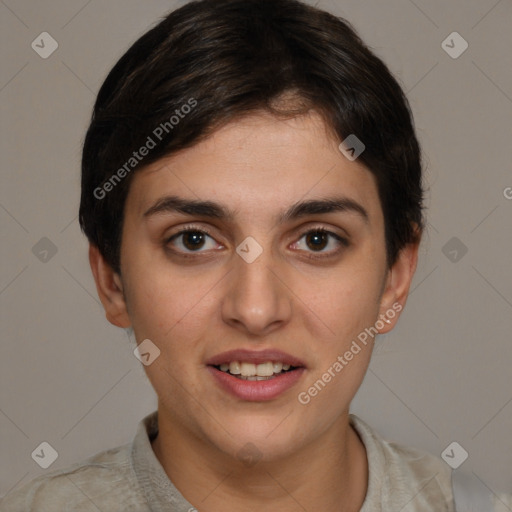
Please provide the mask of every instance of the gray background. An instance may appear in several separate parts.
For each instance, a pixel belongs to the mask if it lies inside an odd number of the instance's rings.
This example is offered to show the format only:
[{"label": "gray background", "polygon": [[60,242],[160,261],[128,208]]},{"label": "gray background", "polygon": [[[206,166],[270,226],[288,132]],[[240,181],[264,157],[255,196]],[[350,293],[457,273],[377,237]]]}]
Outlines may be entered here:
[{"label": "gray background", "polygon": [[[426,156],[429,228],[422,245],[419,266],[405,313],[394,332],[380,339],[368,374],[352,409],[386,437],[439,454],[454,440],[470,453],[461,468],[492,490],[512,489],[512,355],[511,188],[512,62],[512,2],[508,0],[405,0],[321,1],[318,5],[350,20],[364,39],[395,71],[409,96]],[[181,3],[159,0],[4,0],[0,1],[2,62],[0,101],[2,119],[0,224],[2,231],[0,289],[2,323],[0,369],[0,494],[4,494],[39,474],[71,464],[97,452],[132,440],[139,419],[156,408],[156,398],[133,351],[135,341],[105,320],[87,261],[87,244],[78,227],[80,149],[95,95],[110,68],[130,45],[164,14]],[[58,458],[48,470],[40,469],[30,454],[44,440],[58,451]],[[45,30],[60,44],[50,58],[42,59],[30,45]],[[455,30],[469,43],[469,48],[455,60],[440,45]],[[48,241],[38,242],[46,236],[58,250],[53,256]]]}]

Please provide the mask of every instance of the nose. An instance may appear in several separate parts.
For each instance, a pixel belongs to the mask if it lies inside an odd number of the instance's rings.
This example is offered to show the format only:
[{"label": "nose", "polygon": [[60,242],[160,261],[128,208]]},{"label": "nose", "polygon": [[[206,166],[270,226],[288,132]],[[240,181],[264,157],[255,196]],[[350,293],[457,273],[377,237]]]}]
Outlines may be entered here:
[{"label": "nose", "polygon": [[266,335],[286,325],[290,320],[292,309],[292,293],[285,283],[285,277],[276,266],[272,264],[270,252],[265,250],[254,262],[250,263],[237,256],[234,265],[233,271],[229,273],[230,279],[227,292],[222,303],[222,317],[226,323],[247,334],[258,336]]}]

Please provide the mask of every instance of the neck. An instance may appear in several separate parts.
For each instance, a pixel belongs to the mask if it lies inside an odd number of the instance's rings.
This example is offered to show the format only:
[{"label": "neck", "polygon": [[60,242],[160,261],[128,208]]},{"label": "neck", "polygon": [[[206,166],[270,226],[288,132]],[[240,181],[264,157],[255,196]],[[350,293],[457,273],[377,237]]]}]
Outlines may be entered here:
[{"label": "neck", "polygon": [[153,450],[169,478],[187,500],[202,512],[212,512],[220,510],[231,512],[242,510],[249,512],[259,512],[265,506],[284,512],[303,510],[327,510],[339,512],[359,512],[365,497],[368,483],[368,466],[365,447],[349,423],[348,413],[342,417],[327,431],[312,443],[278,460],[270,462],[260,461],[251,465],[243,463],[168,421],[159,412],[159,434],[153,442]]}]

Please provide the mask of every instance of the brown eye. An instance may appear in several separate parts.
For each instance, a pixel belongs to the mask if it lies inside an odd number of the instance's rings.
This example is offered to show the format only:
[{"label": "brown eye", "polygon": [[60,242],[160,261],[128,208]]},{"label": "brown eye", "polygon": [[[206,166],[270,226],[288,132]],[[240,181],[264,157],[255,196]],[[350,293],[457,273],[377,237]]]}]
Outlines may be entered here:
[{"label": "brown eye", "polygon": [[189,250],[193,250],[200,249],[204,244],[204,233],[196,231],[188,231],[182,234],[183,245]]},{"label": "brown eye", "polygon": [[[301,249],[301,240],[305,238],[305,251],[311,253],[318,253],[318,256],[314,255],[308,257],[314,258],[329,257],[337,254],[342,250],[350,245],[348,240],[334,233],[323,228],[317,228],[308,231],[303,234],[299,241],[294,244],[294,248]],[[330,246],[328,245],[335,246],[330,250],[323,250]],[[331,243],[332,239],[335,242]]]},{"label": "brown eye", "polygon": [[325,248],[328,243],[329,236],[327,233],[319,231],[313,231],[306,234],[306,243],[308,247],[314,250],[321,250]]},{"label": "brown eye", "polygon": [[[189,228],[181,231],[173,235],[173,236],[166,240],[165,245],[166,247],[171,246],[174,252],[181,253],[185,255],[188,253],[198,253],[205,252],[200,249],[215,249],[217,246],[210,234],[206,231],[202,229],[193,229]],[[210,242],[210,247],[208,247],[208,239],[210,239],[214,242]]]}]

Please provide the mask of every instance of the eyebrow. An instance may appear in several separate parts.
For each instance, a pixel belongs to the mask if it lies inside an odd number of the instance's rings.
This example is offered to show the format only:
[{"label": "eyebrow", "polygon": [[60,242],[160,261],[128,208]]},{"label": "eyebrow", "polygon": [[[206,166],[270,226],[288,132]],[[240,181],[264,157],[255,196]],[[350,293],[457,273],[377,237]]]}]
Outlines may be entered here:
[{"label": "eyebrow", "polygon": [[[143,217],[147,218],[155,215],[169,213],[179,213],[187,215],[204,217],[227,221],[233,221],[235,216],[235,212],[220,204],[211,201],[193,200],[183,198],[176,196],[167,196],[160,199],[143,214]],[[365,208],[360,204],[352,199],[342,196],[319,199],[315,199],[297,202],[285,211],[280,213],[277,218],[277,224],[280,224],[311,215],[332,213],[337,212],[344,212],[355,213],[360,216],[365,223],[369,223],[369,216]]]}]

